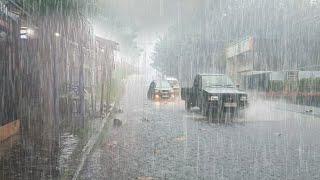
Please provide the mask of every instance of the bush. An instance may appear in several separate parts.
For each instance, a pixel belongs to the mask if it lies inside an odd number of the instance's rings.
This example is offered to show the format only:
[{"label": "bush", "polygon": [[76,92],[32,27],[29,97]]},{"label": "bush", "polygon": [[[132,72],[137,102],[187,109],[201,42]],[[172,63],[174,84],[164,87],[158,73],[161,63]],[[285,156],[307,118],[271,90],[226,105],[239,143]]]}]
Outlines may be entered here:
[{"label": "bush", "polygon": [[24,0],[23,2],[23,6],[28,10],[32,12],[37,12],[41,14],[42,15],[47,15],[49,14],[58,12],[63,14],[66,15],[83,11],[86,7],[88,3],[86,0]]},{"label": "bush", "polygon": [[284,88],[284,82],[282,81],[269,81],[268,86],[268,91],[277,92],[282,92]]},{"label": "bush", "polygon": [[299,82],[299,92],[320,92],[320,78],[304,78],[306,79],[301,79]]}]

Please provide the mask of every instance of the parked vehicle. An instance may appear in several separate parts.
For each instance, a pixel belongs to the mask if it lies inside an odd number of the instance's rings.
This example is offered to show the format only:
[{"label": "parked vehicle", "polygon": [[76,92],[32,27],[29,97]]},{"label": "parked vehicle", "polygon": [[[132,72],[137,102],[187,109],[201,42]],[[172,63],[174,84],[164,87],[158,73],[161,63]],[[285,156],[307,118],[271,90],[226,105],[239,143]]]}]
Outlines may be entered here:
[{"label": "parked vehicle", "polygon": [[223,74],[198,74],[194,80],[193,87],[186,88],[182,88],[181,92],[181,96],[184,101],[185,99],[185,106],[188,111],[193,107],[199,107],[203,115],[210,117],[210,116],[219,118],[220,117],[227,112],[231,113],[232,116],[238,115],[241,109],[245,109],[248,105],[248,97],[247,93],[236,88],[236,87],[232,81],[229,77]]},{"label": "parked vehicle", "polygon": [[179,96],[181,91],[180,85],[178,80],[175,78],[170,77],[168,78],[167,79],[167,80],[171,86],[173,88],[175,97]]},{"label": "parked vehicle", "polygon": [[173,89],[167,80],[161,80],[157,81],[152,81],[149,87],[148,94],[147,93],[148,99],[154,100],[158,100],[165,99],[167,100],[175,98],[174,97],[174,91]]}]

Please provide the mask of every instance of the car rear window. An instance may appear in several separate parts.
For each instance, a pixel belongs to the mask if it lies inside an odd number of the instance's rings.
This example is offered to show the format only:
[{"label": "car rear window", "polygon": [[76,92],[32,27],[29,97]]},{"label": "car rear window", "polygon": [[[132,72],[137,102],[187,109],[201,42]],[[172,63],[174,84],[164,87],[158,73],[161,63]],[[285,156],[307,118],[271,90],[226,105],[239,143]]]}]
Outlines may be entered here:
[{"label": "car rear window", "polygon": [[167,81],[172,85],[170,86],[177,86],[179,84],[177,80],[171,80]]},{"label": "car rear window", "polygon": [[171,86],[168,81],[159,81],[158,83],[157,81],[156,87],[159,88],[171,88]]}]

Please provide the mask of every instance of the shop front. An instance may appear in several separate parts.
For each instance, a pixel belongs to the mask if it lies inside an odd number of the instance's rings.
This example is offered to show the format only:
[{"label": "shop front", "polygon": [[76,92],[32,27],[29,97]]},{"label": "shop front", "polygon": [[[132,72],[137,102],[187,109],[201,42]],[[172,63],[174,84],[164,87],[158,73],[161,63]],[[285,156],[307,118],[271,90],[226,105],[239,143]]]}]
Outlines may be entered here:
[{"label": "shop front", "polygon": [[16,18],[12,17],[4,5],[0,2],[0,51],[0,87],[0,142],[17,133],[20,131],[20,121],[18,115],[18,111],[19,97],[17,91],[19,85],[18,80],[19,64],[18,57],[19,59],[18,50],[18,24]]}]

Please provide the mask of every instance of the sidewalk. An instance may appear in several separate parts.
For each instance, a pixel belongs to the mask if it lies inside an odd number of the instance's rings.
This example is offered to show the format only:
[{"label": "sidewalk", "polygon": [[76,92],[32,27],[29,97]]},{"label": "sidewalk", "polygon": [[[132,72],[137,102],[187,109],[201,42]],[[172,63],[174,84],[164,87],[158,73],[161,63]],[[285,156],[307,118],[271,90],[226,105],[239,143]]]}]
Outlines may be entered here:
[{"label": "sidewalk", "polygon": [[7,148],[0,148],[0,153],[4,154],[0,162],[0,179],[41,179],[77,179],[79,173],[87,157],[90,153],[100,135],[103,128],[107,122],[113,108],[113,104],[108,111],[107,115],[105,117],[88,120],[88,133],[82,138],[68,132],[64,132],[61,136],[60,145],[60,153],[58,157],[56,157],[58,161],[58,165],[54,165],[49,160],[51,155],[45,153],[45,149],[35,149],[35,144],[25,142],[17,136],[18,139],[14,141],[10,139],[7,143],[7,145],[1,147],[9,147]]},{"label": "sidewalk", "polygon": [[87,158],[89,156],[92,149],[95,145],[104,127],[108,121],[114,107],[114,104],[112,104],[106,114],[105,117],[101,118],[96,118],[90,121],[89,129],[90,128],[88,135],[88,140],[86,143],[79,147],[75,148],[74,149],[72,153],[66,161],[64,167],[63,174],[61,174],[61,179],[78,179],[79,173],[80,173]]},{"label": "sidewalk", "polygon": [[295,104],[289,102],[281,101],[272,101],[276,104],[272,107],[279,110],[281,110],[293,112],[309,115],[313,115],[319,117],[320,117],[320,109],[319,107],[303,105]]},{"label": "sidewalk", "polygon": [[320,107],[306,105],[300,104],[295,104],[291,102],[289,102],[283,99],[266,99],[265,97],[257,96],[252,96],[250,104],[252,105],[256,103],[261,103],[265,105],[265,107],[267,107],[271,109],[283,111],[298,113],[302,114],[309,115],[317,117],[320,117]]},{"label": "sidewalk", "polygon": [[257,101],[263,101],[270,106],[270,108],[278,110],[286,111],[304,114],[309,115],[313,115],[319,117],[320,117],[320,107],[307,105],[301,104],[296,104],[292,102],[290,102],[280,97],[276,99],[271,99],[265,96],[265,93],[249,92],[249,99],[251,99],[253,104]]}]

